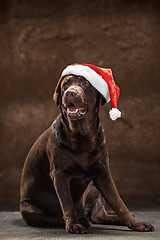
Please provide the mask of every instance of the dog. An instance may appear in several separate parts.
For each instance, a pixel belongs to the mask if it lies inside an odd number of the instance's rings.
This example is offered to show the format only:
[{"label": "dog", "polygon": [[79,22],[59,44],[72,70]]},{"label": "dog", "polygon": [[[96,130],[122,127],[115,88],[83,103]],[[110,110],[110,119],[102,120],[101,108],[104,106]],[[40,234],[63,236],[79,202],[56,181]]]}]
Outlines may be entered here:
[{"label": "dog", "polygon": [[[135,231],[153,231],[154,227],[150,223],[141,222],[134,217],[129,211],[120,197],[113,180],[111,174],[109,167],[108,152],[104,134],[104,130],[99,118],[99,107],[107,102],[104,98],[90,83],[85,77],[69,74],[60,78],[56,87],[54,95],[55,104],[60,107],[61,113],[48,129],[38,138],[27,155],[22,172],[20,188],[20,210],[23,218],[26,223],[31,226],[42,227],[49,227],[64,226],[67,233],[71,233],[80,234],[87,233],[90,223],[99,224],[107,224],[124,225]],[[106,201],[114,211],[111,215],[106,211],[105,206]]]}]

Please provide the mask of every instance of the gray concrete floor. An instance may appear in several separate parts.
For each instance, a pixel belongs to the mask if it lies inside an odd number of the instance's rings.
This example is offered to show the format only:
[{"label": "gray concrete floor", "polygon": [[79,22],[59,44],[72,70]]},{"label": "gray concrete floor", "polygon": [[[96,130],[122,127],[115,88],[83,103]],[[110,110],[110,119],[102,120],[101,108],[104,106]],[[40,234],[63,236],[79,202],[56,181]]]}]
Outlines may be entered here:
[{"label": "gray concrete floor", "polygon": [[160,240],[160,211],[135,211],[133,214],[140,220],[149,222],[154,225],[156,231],[147,233],[139,232],[134,232],[130,230],[126,227],[120,226],[116,226],[92,225],[89,230],[89,233],[84,235],[73,235],[65,233],[65,230],[56,228],[55,229],[49,228],[50,229],[42,228],[35,228],[27,226],[22,219],[20,212],[0,212],[0,239],[7,240],[26,240],[33,239],[37,240],[62,239],[94,239],[116,240],[114,239],[123,240],[142,240],[140,239],[149,240],[155,239]]}]

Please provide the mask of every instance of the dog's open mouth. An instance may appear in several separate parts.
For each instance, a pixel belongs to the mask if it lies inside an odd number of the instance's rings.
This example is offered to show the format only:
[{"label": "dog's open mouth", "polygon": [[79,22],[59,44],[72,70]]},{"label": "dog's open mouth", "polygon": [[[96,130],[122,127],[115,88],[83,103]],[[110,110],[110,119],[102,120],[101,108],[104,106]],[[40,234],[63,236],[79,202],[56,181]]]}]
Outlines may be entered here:
[{"label": "dog's open mouth", "polygon": [[72,118],[76,118],[79,117],[77,118],[84,116],[86,113],[87,115],[87,107],[77,107],[73,104],[70,104],[67,108],[67,114],[70,115],[68,116]]}]

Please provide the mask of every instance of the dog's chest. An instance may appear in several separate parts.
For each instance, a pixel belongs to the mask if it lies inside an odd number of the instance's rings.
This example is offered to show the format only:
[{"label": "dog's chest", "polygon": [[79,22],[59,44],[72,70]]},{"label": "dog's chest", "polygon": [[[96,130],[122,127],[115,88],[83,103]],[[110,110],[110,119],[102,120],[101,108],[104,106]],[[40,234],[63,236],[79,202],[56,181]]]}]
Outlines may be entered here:
[{"label": "dog's chest", "polygon": [[85,152],[77,153],[69,151],[63,154],[66,156],[65,160],[67,160],[63,166],[63,168],[66,174],[73,177],[80,176],[85,177],[89,176],[90,170],[96,161],[96,152],[88,153],[90,152]]},{"label": "dog's chest", "polygon": [[88,168],[90,164],[90,154],[88,153],[82,153],[84,152],[76,154],[76,156],[74,156],[74,160],[75,164],[76,165],[80,166],[83,170],[89,169]]},{"label": "dog's chest", "polygon": [[[82,159],[83,157],[83,159],[88,157],[88,155],[86,155],[86,153],[90,153],[94,151],[95,150],[96,142],[94,136],[92,139],[89,135],[88,137],[76,136],[76,138],[71,138],[69,142],[70,148],[71,149],[76,152],[79,153],[79,157]],[[83,154],[84,152],[85,154]]]}]

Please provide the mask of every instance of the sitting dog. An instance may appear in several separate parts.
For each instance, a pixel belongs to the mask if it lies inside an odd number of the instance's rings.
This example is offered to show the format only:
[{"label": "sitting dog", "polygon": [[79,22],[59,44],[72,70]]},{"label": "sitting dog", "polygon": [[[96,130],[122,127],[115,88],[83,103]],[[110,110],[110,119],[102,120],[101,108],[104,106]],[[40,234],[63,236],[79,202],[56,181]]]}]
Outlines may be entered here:
[{"label": "sitting dog", "polygon": [[[48,129],[39,137],[32,147],[25,161],[22,173],[20,191],[20,209],[24,220],[28,225],[40,227],[52,227],[64,225],[67,233],[87,233],[87,229],[91,222],[95,224],[115,224],[124,225],[133,230],[138,231],[153,231],[154,229],[151,224],[139,221],[134,217],[131,214],[120,197],[117,190],[111,175],[106,144],[103,127],[99,118],[99,110],[100,106],[111,100],[113,108],[109,116],[114,120],[120,116],[120,112],[116,107],[119,90],[114,81],[110,70],[99,68],[88,64],[74,64],[69,66],[64,70],[55,90],[54,96],[54,100],[58,106],[60,106],[61,113]],[[109,215],[105,209],[105,202],[107,202],[116,213]]]}]

